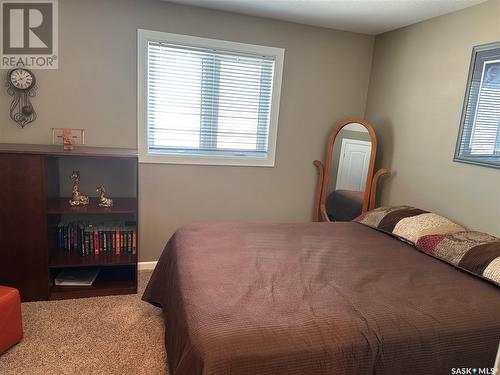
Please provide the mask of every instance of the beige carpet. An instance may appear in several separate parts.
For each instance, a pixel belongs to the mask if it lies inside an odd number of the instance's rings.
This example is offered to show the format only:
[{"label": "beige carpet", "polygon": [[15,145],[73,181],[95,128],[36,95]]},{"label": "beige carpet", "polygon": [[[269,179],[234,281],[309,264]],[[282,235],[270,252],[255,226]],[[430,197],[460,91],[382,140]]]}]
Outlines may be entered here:
[{"label": "beige carpet", "polygon": [[119,374],[123,375],[134,374],[167,374],[166,361],[163,338],[164,334],[163,320],[161,310],[139,300],[152,271],[140,271],[139,291],[138,295],[115,296],[55,301],[23,303],[22,307],[24,331],[24,338],[19,344],[0,356],[0,375],[26,374],[30,375],[67,374]]}]

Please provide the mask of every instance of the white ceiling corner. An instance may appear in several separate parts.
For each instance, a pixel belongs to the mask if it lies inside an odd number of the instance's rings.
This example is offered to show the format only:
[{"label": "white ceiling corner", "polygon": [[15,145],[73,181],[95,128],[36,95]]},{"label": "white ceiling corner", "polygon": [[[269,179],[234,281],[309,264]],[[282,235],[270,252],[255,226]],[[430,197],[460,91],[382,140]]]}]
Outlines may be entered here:
[{"label": "white ceiling corner", "polygon": [[175,3],[270,18],[310,25],[374,35],[392,30],[481,3],[487,0],[163,0]]}]

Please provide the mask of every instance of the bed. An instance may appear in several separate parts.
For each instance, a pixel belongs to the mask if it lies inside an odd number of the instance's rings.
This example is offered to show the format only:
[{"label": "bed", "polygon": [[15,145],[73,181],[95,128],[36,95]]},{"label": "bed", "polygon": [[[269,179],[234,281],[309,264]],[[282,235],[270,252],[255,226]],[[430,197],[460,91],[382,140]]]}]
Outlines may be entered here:
[{"label": "bed", "polygon": [[331,223],[275,224],[211,224],[186,226],[177,231],[169,241],[159,261],[143,296],[144,300],[163,308],[166,330],[165,339],[170,375],[225,374],[339,374],[427,374],[450,374],[462,368],[493,368],[500,337],[500,288],[418,251],[415,247],[386,234],[355,222]]}]

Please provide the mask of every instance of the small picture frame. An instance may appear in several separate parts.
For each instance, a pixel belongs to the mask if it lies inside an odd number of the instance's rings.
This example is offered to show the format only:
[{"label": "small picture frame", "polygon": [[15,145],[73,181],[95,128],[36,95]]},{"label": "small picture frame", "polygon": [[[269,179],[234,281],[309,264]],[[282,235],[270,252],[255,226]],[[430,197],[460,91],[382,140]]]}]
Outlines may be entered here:
[{"label": "small picture frame", "polygon": [[77,144],[80,145],[85,145],[85,129],[69,128],[51,128],[51,144],[62,144],[65,151],[70,151],[73,149],[73,145]]}]

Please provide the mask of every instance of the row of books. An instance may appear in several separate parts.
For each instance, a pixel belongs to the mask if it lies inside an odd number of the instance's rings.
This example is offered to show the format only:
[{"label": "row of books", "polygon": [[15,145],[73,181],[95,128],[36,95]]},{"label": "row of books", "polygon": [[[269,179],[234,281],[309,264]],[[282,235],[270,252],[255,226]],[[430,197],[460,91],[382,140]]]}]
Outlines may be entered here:
[{"label": "row of books", "polygon": [[137,235],[135,222],[114,222],[95,224],[87,222],[60,222],[57,227],[57,245],[59,249],[64,249],[70,251],[76,251],[83,256],[97,255],[102,254],[114,254],[118,255],[127,253],[136,254],[137,250]]}]

